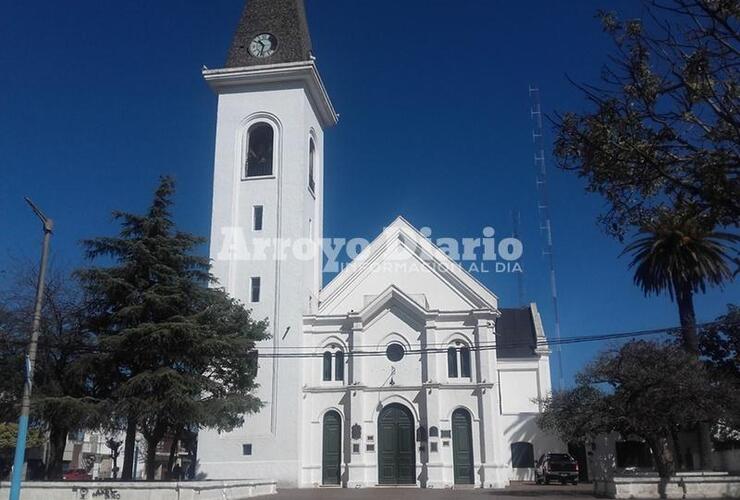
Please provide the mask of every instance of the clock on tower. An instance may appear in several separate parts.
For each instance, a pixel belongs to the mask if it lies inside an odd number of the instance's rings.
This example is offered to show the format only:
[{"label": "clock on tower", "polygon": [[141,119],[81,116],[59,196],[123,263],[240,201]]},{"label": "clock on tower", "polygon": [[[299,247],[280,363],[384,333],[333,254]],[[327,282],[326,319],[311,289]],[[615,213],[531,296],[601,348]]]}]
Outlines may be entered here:
[{"label": "clock on tower", "polygon": [[310,60],[311,52],[311,42],[308,29],[304,5],[302,0],[249,0],[243,12],[242,17],[233,39],[229,52],[226,67],[239,67]]}]

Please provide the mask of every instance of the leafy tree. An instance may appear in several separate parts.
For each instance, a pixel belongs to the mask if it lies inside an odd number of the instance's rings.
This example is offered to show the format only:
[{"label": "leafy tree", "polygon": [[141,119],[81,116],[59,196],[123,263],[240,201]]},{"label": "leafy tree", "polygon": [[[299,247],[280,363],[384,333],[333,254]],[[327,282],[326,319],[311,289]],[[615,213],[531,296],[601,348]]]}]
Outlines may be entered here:
[{"label": "leafy tree", "polygon": [[[0,423],[0,450],[14,449],[16,445],[18,426],[16,423]],[[36,427],[29,430],[26,444],[27,448],[31,448],[43,446],[44,442],[43,434]]]},{"label": "leafy tree", "polygon": [[740,240],[736,234],[716,232],[696,219],[677,214],[664,212],[641,228],[637,239],[627,246],[623,253],[632,253],[633,259],[629,265],[635,270],[634,281],[647,295],[667,292],[678,305],[684,347],[693,354],[699,354],[699,346],[693,300],[694,294],[698,292],[705,292],[707,285],[722,285],[724,281],[732,278],[730,248]]},{"label": "leafy tree", "polygon": [[537,422],[544,429],[556,432],[565,440],[586,440],[598,434],[616,431],[623,435],[636,435],[644,439],[650,447],[660,476],[664,479],[674,475],[676,468],[674,435],[678,430],[715,417],[726,415],[729,411],[725,394],[727,387],[711,378],[706,369],[697,358],[676,345],[645,341],[631,341],[620,348],[603,352],[577,375],[577,388],[555,394],[544,401],[543,411]]},{"label": "leafy tree", "polygon": [[4,300],[0,302],[0,422],[14,422],[18,417],[18,412],[23,384],[23,360],[25,352],[25,344],[19,336],[17,321],[16,315],[12,311],[9,304]]},{"label": "leafy tree", "polygon": [[[0,425],[0,479],[5,479],[11,469],[17,438],[18,427],[16,423],[2,422]],[[30,449],[42,446],[45,441],[43,434],[39,428],[31,428],[27,435],[26,448]]]},{"label": "leafy tree", "polygon": [[252,395],[257,366],[254,343],[267,338],[265,322],[255,322],[241,304],[229,297],[224,290],[210,286],[215,284],[208,259],[194,254],[204,239],[176,230],[170,214],[174,184],[171,178],[163,177],[156,191],[152,204],[144,216],[115,211],[114,216],[122,224],[118,237],[102,237],[84,242],[89,258],[109,258],[113,265],[80,270],[79,275],[90,298],[88,312],[90,327],[101,333],[99,363],[112,368],[112,402],[115,415],[127,423],[122,478],[131,478],[136,430],[140,430],[146,440],[146,471],[148,479],[153,479],[157,446],[167,433],[177,434],[182,429],[211,427],[228,430],[242,423],[244,414],[260,409],[262,403]]},{"label": "leafy tree", "polygon": [[740,441],[740,308],[734,305],[729,305],[727,313],[708,326],[704,327],[700,332],[699,339],[699,346],[702,360],[714,379],[723,381],[732,389],[727,392],[728,402],[735,409],[730,412],[729,419],[719,424],[713,436],[720,441]]},{"label": "leafy tree", "polygon": [[740,95],[738,83],[738,56],[740,52],[739,8],[736,0],[644,0],[646,19],[622,21],[613,13],[599,13],[604,28],[616,44],[616,53],[603,70],[601,84],[578,86],[593,108],[584,112],[567,112],[556,119],[557,135],[554,152],[562,169],[573,171],[586,180],[588,190],[603,195],[609,203],[609,211],[600,217],[604,230],[621,239],[634,228],[644,226],[663,209],[690,206],[712,226],[736,226],[740,220],[740,185],[737,178],[740,167]]},{"label": "leafy tree", "polygon": [[593,441],[597,436],[605,431],[604,416],[609,413],[604,394],[599,388],[581,384],[572,389],[554,392],[551,396],[541,401],[542,411],[538,418],[538,423],[541,428],[555,431],[565,443],[578,442],[584,443]]},{"label": "leafy tree", "polygon": [[702,358],[713,373],[718,377],[725,377],[740,382],[740,307],[733,305],[728,305],[728,310],[726,314],[720,317],[714,322],[700,331],[699,346]]},{"label": "leafy tree", "polygon": [[[48,275],[42,308],[39,342],[35,367],[32,400],[32,419],[35,425],[41,427],[48,433],[49,451],[44,475],[48,479],[61,479],[63,471],[63,456],[68,434],[73,430],[96,426],[100,421],[100,400],[92,383],[86,360],[89,350],[95,346],[95,336],[83,328],[82,299],[79,288],[72,278],[64,273],[51,271]],[[37,271],[31,266],[18,270],[13,286],[2,297],[6,312],[6,327],[4,360],[0,363],[2,392],[10,396],[4,417],[9,421],[14,421],[17,417],[28,336],[34,307],[37,277]]]},{"label": "leafy tree", "polygon": [[[692,295],[710,285],[718,285],[733,276],[727,264],[731,247],[739,240],[732,234],[715,232],[715,228],[737,226],[740,216],[740,157],[740,101],[737,60],[740,49],[737,1],[725,0],[644,0],[646,19],[622,21],[613,13],[599,12],[604,29],[613,39],[617,51],[603,71],[601,84],[579,86],[592,108],[585,112],[560,114],[556,122],[555,154],[562,168],[573,171],[586,180],[588,190],[602,194],[609,203],[609,210],[599,218],[606,232],[621,240],[638,228],[638,238],[625,251],[634,253],[635,281],[647,294],[667,291],[678,304],[684,347],[696,355],[699,349]],[[708,423],[701,426],[702,462],[706,466],[712,463]]]}]

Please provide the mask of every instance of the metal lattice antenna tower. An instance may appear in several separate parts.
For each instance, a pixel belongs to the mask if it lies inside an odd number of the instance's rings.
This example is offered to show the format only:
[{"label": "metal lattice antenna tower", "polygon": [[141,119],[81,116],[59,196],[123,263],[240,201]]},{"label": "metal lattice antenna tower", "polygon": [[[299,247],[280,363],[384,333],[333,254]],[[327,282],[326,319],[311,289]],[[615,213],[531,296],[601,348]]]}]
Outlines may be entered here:
[{"label": "metal lattice antenna tower", "polygon": [[556,348],[558,371],[558,389],[563,390],[563,377],[562,354],[560,343],[561,337],[555,266],[553,247],[552,225],[551,223],[547,185],[547,171],[545,157],[543,130],[543,119],[540,98],[540,92],[537,86],[529,85],[530,106],[530,116],[532,120],[532,135],[534,147],[534,163],[536,171],[536,181],[538,197],[538,211],[540,230],[544,238],[543,256],[548,258],[550,274],[550,284],[555,322]]},{"label": "metal lattice antenna tower", "polygon": [[[524,272],[523,270],[517,273],[518,299],[518,304],[520,308],[526,306],[524,276]],[[512,210],[512,215],[513,237],[521,241],[520,229],[521,219],[521,214],[519,210]]]}]

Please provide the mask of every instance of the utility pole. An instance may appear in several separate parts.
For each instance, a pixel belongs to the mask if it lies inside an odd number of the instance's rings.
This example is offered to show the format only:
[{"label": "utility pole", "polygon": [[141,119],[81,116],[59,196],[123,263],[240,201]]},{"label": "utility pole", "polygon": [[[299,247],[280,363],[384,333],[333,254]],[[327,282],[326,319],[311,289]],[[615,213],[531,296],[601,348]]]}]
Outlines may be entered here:
[{"label": "utility pole", "polygon": [[25,365],[25,376],[21,412],[19,420],[11,486],[9,500],[20,500],[21,485],[25,459],[25,452],[29,420],[32,385],[38,342],[45,284],[45,277],[48,258],[50,239],[53,228],[53,221],[45,216],[27,196],[25,200],[42,223],[44,233],[40,266],[36,294],[30,343]]}]

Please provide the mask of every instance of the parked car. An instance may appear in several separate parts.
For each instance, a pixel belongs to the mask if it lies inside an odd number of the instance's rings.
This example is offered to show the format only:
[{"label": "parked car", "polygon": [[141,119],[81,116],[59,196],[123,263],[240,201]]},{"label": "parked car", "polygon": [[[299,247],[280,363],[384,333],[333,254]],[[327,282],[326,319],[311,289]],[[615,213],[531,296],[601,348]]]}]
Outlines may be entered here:
[{"label": "parked car", "polygon": [[70,469],[63,474],[63,480],[68,481],[79,481],[92,480],[92,476],[84,469]]},{"label": "parked car", "polygon": [[566,453],[546,453],[541,456],[535,465],[535,480],[537,484],[549,484],[549,482],[555,480],[565,484],[569,482],[573,484],[577,484],[579,479],[579,467],[577,461],[570,455]]}]

